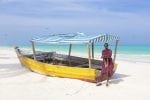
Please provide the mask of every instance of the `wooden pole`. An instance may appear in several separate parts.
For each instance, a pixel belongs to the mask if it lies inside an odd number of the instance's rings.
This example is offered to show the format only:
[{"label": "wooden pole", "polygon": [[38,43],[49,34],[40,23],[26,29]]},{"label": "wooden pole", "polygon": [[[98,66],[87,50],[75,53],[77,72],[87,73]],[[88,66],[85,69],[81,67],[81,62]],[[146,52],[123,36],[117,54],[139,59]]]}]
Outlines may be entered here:
[{"label": "wooden pole", "polygon": [[88,45],[88,54],[89,64],[89,68],[91,68],[91,49],[90,51],[91,47],[90,49],[90,43],[88,43],[87,47]]},{"label": "wooden pole", "polygon": [[94,59],[94,43],[92,43],[92,59]]},{"label": "wooden pole", "polygon": [[34,42],[32,41],[31,40],[32,45],[33,55],[35,61],[36,59],[36,55]]},{"label": "wooden pole", "polygon": [[70,58],[72,46],[72,44],[70,44],[69,47],[69,51],[68,55],[69,65],[72,64],[70,62]]},{"label": "wooden pole", "polygon": [[115,49],[114,53],[114,57],[113,61],[115,64],[117,50],[118,45],[119,41],[120,40],[116,40]]},{"label": "wooden pole", "polygon": [[71,54],[72,43],[71,45],[70,43],[69,47],[69,51],[68,56],[72,55]]}]

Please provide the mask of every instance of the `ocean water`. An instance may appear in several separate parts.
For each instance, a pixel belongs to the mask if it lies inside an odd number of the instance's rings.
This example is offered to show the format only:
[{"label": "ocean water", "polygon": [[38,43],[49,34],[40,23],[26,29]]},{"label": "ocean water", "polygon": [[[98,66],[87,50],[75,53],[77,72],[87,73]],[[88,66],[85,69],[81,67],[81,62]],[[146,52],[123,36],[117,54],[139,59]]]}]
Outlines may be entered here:
[{"label": "ocean water", "polygon": [[118,53],[117,57],[118,55],[117,59],[120,60],[125,60],[135,62],[139,62],[150,63],[150,46],[148,45],[131,45],[127,46],[128,45],[124,46],[120,46],[118,49]]},{"label": "ocean water", "polygon": [[[117,55],[116,60],[124,60],[132,62],[139,62],[150,63],[150,46],[148,45],[119,45],[117,51]],[[47,45],[49,44],[45,45],[45,44],[43,45],[39,44],[41,45],[36,45],[36,50],[39,51],[55,51],[59,53],[66,54],[68,54],[69,46],[70,45]],[[87,45],[72,45],[72,50],[71,55],[81,56],[88,57]],[[95,54],[94,55],[96,59],[101,59],[101,52],[104,48],[103,49],[103,45],[95,45],[94,50]],[[30,46],[18,46],[21,48],[28,50],[33,50],[31,49],[32,47]],[[115,47],[113,46],[115,45],[110,45],[109,48],[114,52]],[[5,48],[11,47],[9,46],[5,46]],[[3,47],[4,49],[4,46]]]}]

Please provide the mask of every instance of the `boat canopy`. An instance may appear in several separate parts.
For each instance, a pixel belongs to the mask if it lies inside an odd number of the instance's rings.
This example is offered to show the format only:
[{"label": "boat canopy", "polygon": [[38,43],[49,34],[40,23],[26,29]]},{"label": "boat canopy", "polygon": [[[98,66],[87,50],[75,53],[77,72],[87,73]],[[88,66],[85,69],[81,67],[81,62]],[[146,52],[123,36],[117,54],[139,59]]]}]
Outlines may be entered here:
[{"label": "boat canopy", "polygon": [[32,39],[32,42],[46,43],[53,44],[79,44],[94,43],[103,42],[107,42],[119,40],[119,37],[118,37],[114,35],[103,34],[95,36],[88,35],[83,33],[73,33],[69,34],[50,34],[46,36],[37,37]]},{"label": "boat canopy", "polygon": [[94,45],[95,43],[104,42],[116,41],[116,44],[114,53],[114,57],[113,61],[115,62],[116,57],[117,47],[119,39],[120,38],[114,35],[103,34],[95,36],[88,35],[83,33],[76,33],[72,34],[72,33],[70,34],[50,34],[46,36],[42,36],[35,38],[34,37],[31,41],[33,50],[34,59],[36,60],[36,54],[35,49],[34,42],[44,43],[55,44],[67,44],[71,45],[69,47],[68,59],[69,58],[71,54],[71,50],[72,44],[89,44],[87,45],[88,47],[88,54],[89,64],[89,68],[91,68],[91,59],[94,59]]}]

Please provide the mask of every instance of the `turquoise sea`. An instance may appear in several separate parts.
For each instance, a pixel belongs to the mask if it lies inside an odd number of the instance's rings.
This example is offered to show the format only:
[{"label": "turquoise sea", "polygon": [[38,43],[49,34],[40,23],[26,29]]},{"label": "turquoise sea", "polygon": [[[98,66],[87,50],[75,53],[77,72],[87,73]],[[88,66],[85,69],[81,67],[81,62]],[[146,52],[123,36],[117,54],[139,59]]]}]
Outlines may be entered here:
[{"label": "turquoise sea", "polygon": [[[117,60],[124,60],[134,62],[139,62],[150,63],[150,45],[120,45],[118,46],[117,55]],[[36,45],[36,50],[39,51],[55,51],[61,53],[68,54],[69,46],[70,45],[52,45],[46,44],[48,45],[43,44],[45,45],[39,44],[41,45]],[[87,54],[87,46],[85,45],[72,45],[72,53],[70,54],[74,55],[85,56],[86,58]],[[99,44],[95,45],[95,50],[94,48],[95,53],[95,57],[98,59],[101,59],[101,52],[103,48],[103,45],[97,45]],[[29,45],[27,46],[18,46],[21,48],[27,49],[31,50],[31,46]],[[110,45],[109,47],[114,53],[114,47],[115,49],[114,45]],[[6,48],[8,47],[9,48],[12,46],[1,46]]]}]

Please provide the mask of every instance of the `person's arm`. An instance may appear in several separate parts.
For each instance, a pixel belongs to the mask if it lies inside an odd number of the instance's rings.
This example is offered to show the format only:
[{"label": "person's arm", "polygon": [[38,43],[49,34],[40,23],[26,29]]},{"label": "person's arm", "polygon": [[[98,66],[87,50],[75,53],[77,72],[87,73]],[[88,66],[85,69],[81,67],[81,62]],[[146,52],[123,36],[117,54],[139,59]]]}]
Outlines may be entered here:
[{"label": "person's arm", "polygon": [[108,67],[109,63],[109,58],[104,58],[103,60],[105,67]]},{"label": "person's arm", "polygon": [[112,56],[112,50],[110,48],[110,59]]}]

